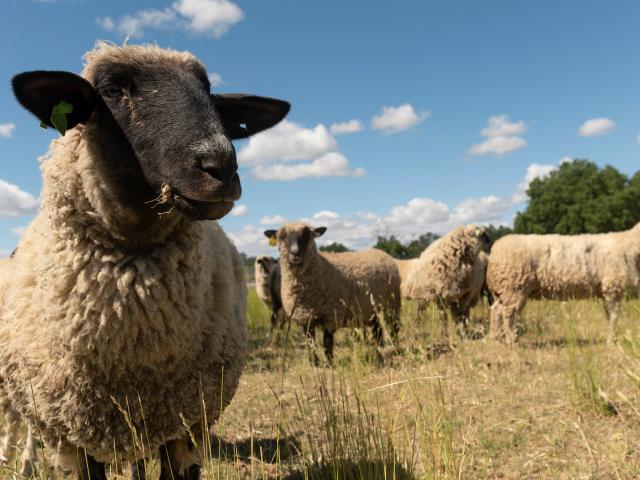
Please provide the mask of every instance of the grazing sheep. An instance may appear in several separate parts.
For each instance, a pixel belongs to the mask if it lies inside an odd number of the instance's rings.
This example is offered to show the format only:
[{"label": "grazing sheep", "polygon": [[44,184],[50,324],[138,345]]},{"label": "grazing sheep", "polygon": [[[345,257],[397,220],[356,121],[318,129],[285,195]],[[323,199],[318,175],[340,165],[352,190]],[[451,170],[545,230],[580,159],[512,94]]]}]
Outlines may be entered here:
[{"label": "grazing sheep", "polygon": [[494,338],[505,338],[509,344],[517,340],[513,322],[529,298],[539,299],[543,298],[561,300],[595,298],[603,299],[608,322],[608,341],[612,342],[615,338],[617,321],[623,300],[627,295],[636,296],[640,288],[640,222],[629,230],[616,233],[572,235],[508,235],[500,239],[493,245],[488,267],[487,284],[496,299],[491,310],[491,333]]},{"label": "grazing sheep", "polygon": [[50,159],[45,163],[41,210],[21,239],[12,266],[12,279],[0,293],[0,386],[14,409],[38,432],[61,466],[75,470],[81,480],[106,480],[104,462],[140,459],[152,452],[161,452],[161,480],[198,479],[201,449],[193,448],[189,434],[200,440],[235,393],[246,356],[246,289],[241,258],[216,221],[230,211],[241,191],[232,139],[242,138],[274,125],[287,114],[290,105],[282,101],[240,94],[212,95],[204,66],[190,53],[164,50],[156,46],[117,46],[101,43],[87,54],[83,77],[67,72],[32,71],[15,76],[12,84],[18,101],[50,127],[52,108],[64,100],[72,105],[65,136],[52,142]]},{"label": "grazing sheep", "polygon": [[414,258],[412,259],[395,259],[396,264],[400,275],[401,281],[401,293],[403,298],[408,298],[407,281],[414,267],[417,263],[418,259]]},{"label": "grazing sheep", "polygon": [[[381,250],[373,249],[357,252],[332,253],[318,252],[314,239],[324,234],[326,227],[315,228],[301,222],[286,224],[278,230],[266,230],[265,235],[269,238],[277,238],[280,253],[281,285],[282,302],[286,316],[305,328],[309,341],[315,343],[315,327],[321,327],[324,332],[324,348],[327,360],[331,363],[333,356],[334,332],[339,328],[372,326],[375,338],[381,346],[383,341],[383,331],[378,316],[384,312],[385,320],[390,323],[394,338],[398,333],[400,308],[400,276],[393,258]],[[312,359],[317,362],[314,350]]]},{"label": "grazing sheep", "polygon": [[470,309],[477,303],[484,282],[486,267],[486,258],[480,256],[490,248],[490,240],[484,228],[472,225],[457,228],[432,244],[422,253],[413,268],[406,283],[406,293],[409,298],[425,301],[434,301],[440,313],[444,335],[448,336],[446,307],[450,310],[459,332],[465,335]]}]

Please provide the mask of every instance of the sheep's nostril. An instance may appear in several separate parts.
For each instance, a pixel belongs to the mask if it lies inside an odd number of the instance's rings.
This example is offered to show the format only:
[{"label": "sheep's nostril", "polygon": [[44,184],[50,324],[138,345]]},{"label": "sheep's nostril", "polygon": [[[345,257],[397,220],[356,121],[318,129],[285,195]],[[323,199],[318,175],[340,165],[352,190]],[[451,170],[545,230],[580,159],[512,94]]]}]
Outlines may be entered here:
[{"label": "sheep's nostril", "polygon": [[237,164],[234,163],[222,166],[216,165],[212,162],[204,162],[203,160],[201,168],[212,177],[225,184],[230,183],[237,172]]}]

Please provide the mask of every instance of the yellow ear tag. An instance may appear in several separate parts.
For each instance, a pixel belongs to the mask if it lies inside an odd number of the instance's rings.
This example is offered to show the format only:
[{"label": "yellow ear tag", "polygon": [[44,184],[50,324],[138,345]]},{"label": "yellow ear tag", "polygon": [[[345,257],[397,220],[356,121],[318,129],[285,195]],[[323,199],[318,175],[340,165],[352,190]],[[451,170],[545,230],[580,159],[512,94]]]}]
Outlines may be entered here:
[{"label": "yellow ear tag", "polygon": [[268,243],[270,247],[275,247],[277,243],[276,238],[275,236],[270,236],[272,237],[269,237]]}]

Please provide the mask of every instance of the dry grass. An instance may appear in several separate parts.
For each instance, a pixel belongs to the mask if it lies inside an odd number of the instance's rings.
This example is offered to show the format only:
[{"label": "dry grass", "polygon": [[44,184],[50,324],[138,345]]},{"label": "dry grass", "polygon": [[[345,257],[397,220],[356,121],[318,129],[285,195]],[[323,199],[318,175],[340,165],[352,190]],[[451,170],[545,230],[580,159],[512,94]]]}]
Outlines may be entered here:
[{"label": "dry grass", "polygon": [[[250,303],[251,356],[236,397],[219,422],[208,452],[209,460],[203,476],[208,479],[363,479],[568,479],[640,478],[640,463],[640,348],[638,303],[628,301],[620,329],[622,333],[617,346],[607,346],[604,311],[598,302],[532,302],[525,310],[519,345],[513,349],[486,339],[481,334],[487,323],[488,307],[478,307],[473,312],[478,339],[458,340],[451,349],[442,340],[435,310],[418,319],[414,304],[405,304],[399,345],[385,349],[383,366],[378,363],[375,347],[367,342],[360,331],[339,333],[334,368],[312,368],[302,345],[302,336],[296,327],[269,337],[269,315],[252,292]],[[0,472],[0,480],[11,477],[10,467]],[[156,465],[151,465],[151,477],[158,475]]]}]

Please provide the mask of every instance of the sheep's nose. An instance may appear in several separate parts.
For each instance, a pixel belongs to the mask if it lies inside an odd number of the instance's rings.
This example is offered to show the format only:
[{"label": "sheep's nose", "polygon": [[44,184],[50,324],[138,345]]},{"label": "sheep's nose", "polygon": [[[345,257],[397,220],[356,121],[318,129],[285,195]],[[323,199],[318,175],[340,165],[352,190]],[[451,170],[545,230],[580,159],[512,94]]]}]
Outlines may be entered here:
[{"label": "sheep's nose", "polygon": [[199,157],[200,168],[206,172],[211,176],[224,184],[230,183],[236,173],[238,168],[235,151],[231,150],[232,151],[224,151],[214,154],[203,155]]}]

